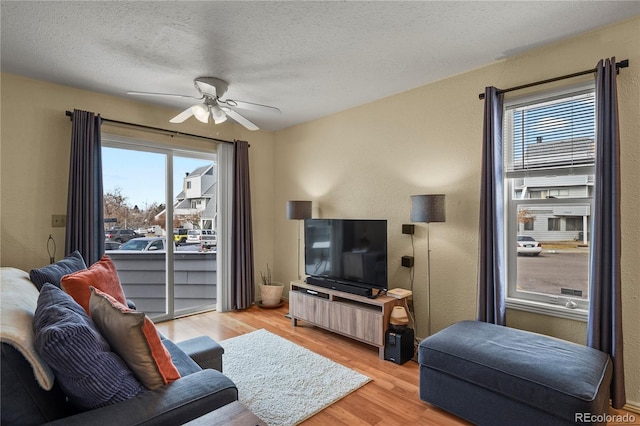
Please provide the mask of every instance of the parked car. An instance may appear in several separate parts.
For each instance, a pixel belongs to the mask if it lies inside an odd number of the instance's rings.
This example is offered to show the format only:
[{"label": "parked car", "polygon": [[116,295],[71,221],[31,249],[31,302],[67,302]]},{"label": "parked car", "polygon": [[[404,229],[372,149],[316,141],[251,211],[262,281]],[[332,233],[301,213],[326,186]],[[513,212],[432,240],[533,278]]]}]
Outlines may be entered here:
[{"label": "parked car", "polygon": [[112,241],[105,241],[105,250],[118,250],[121,246],[122,244],[118,242]]},{"label": "parked car", "polygon": [[201,242],[203,247],[206,248],[216,247],[217,245],[217,236],[216,231],[208,229],[203,229],[205,230],[201,230]]},{"label": "parked car", "polygon": [[139,228],[134,231],[135,232],[140,235],[145,236],[148,231],[148,229],[144,228]]},{"label": "parked car", "polygon": [[132,239],[122,245],[119,250],[120,251],[166,251],[166,238],[162,237],[141,237]]},{"label": "parked car", "polygon": [[532,237],[528,236],[519,235],[517,238],[517,255],[526,254],[537,256],[541,253],[542,249],[542,245]]},{"label": "parked car", "polygon": [[174,241],[176,245],[177,247],[186,243],[188,230],[183,228],[176,228],[178,229],[174,229]]},{"label": "parked car", "polygon": [[123,243],[135,238],[143,237],[144,236],[137,233],[131,229],[112,229],[105,232],[105,236],[107,240]]},{"label": "parked car", "polygon": [[205,248],[209,248],[217,246],[217,236],[216,231],[209,229],[195,230],[189,230],[187,235],[186,244],[201,244]]},{"label": "parked car", "polygon": [[199,229],[188,230],[186,241],[187,244],[193,244],[200,243],[201,230]]}]

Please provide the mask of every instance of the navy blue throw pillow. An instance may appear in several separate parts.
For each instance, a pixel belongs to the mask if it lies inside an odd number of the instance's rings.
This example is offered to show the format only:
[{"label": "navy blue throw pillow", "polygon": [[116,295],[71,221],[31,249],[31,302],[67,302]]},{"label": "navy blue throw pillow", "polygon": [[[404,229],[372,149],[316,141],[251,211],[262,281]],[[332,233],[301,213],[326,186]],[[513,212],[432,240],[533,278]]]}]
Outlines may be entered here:
[{"label": "navy blue throw pillow", "polygon": [[82,270],[87,269],[87,267],[80,253],[76,250],[65,258],[57,262],[38,269],[32,269],[30,272],[30,279],[36,286],[39,291],[45,283],[50,283],[60,288],[60,283],[63,276],[69,274]]},{"label": "navy blue throw pillow", "polygon": [[119,356],[112,351],[108,343],[101,335],[92,320],[81,306],[62,290],[47,282],[41,289],[34,317],[35,348],[54,372],[57,382],[72,404],[82,410],[88,410],[126,400],[146,390]]}]

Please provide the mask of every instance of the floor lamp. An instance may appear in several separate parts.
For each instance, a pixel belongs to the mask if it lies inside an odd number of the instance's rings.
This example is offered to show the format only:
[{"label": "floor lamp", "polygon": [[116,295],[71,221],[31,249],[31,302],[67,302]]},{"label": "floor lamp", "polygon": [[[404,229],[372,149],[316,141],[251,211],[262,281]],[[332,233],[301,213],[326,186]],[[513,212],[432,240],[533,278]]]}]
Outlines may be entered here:
[{"label": "floor lamp", "polygon": [[288,201],[286,209],[287,219],[292,220],[298,220],[298,239],[297,262],[297,279],[300,281],[301,277],[299,265],[300,261],[300,248],[301,244],[300,225],[299,221],[306,219],[311,218],[312,214],[312,201]]},{"label": "floor lamp", "polygon": [[412,205],[411,212],[411,222],[422,222],[427,223],[427,266],[428,270],[427,279],[428,311],[428,323],[427,328],[428,336],[431,336],[431,299],[430,292],[431,282],[430,275],[431,271],[430,260],[429,229],[429,223],[434,222],[445,222],[445,194],[432,194],[430,195],[417,195],[411,196]]}]

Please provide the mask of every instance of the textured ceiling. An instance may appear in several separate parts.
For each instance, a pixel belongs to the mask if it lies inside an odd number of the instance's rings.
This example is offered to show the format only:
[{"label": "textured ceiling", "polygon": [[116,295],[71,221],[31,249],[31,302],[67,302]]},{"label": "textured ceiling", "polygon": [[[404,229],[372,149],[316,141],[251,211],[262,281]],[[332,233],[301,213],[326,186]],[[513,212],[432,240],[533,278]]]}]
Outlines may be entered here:
[{"label": "textured ceiling", "polygon": [[[264,129],[277,130],[401,92],[517,54],[527,50],[640,14],[640,1],[489,2],[417,1],[315,2],[231,1],[130,2],[4,1],[0,2],[1,14],[1,71],[84,89],[132,98],[126,91],[162,92],[198,96],[192,82],[198,76],[216,76],[229,82],[228,98],[276,106],[283,114],[274,115],[243,111],[246,116]],[[188,99],[145,97],[136,100],[183,109],[194,103]]]}]

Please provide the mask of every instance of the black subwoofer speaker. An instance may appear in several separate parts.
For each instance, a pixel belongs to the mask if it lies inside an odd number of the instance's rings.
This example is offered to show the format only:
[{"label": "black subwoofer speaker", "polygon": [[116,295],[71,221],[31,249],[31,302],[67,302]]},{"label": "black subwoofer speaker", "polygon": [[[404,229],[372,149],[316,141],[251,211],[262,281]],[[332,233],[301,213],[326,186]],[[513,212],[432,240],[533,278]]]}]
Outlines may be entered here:
[{"label": "black subwoofer speaker", "polygon": [[399,364],[403,364],[407,361],[413,358],[414,352],[414,330],[409,328],[402,331],[387,330],[385,337],[385,360],[389,360]]}]

